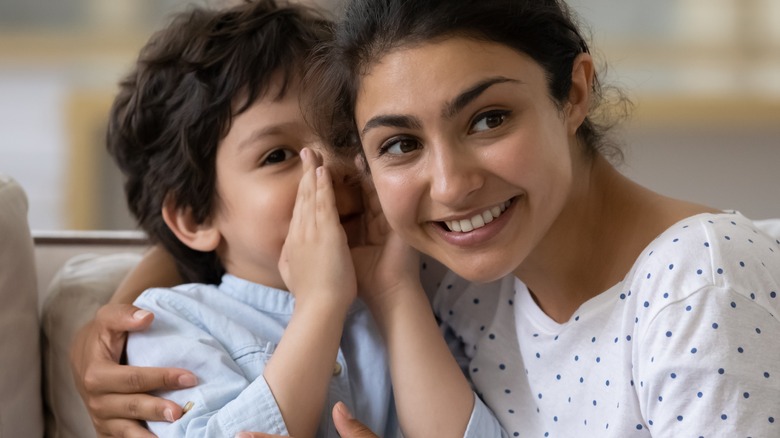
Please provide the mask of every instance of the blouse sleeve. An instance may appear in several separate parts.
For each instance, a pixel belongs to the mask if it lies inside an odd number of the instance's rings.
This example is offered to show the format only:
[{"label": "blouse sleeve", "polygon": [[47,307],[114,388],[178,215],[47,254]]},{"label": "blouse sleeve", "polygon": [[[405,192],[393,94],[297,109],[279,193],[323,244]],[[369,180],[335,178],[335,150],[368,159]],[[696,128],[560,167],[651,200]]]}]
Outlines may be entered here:
[{"label": "blouse sleeve", "polygon": [[508,437],[507,433],[501,426],[493,413],[482,401],[475,393],[475,397],[474,407],[465,433],[463,438],[492,438],[490,437],[501,438]]},{"label": "blouse sleeve", "polygon": [[767,308],[728,288],[706,287],[686,299],[667,306],[657,314],[639,342],[634,359],[634,377],[644,418],[653,436],[780,436],[780,343],[780,321]]}]

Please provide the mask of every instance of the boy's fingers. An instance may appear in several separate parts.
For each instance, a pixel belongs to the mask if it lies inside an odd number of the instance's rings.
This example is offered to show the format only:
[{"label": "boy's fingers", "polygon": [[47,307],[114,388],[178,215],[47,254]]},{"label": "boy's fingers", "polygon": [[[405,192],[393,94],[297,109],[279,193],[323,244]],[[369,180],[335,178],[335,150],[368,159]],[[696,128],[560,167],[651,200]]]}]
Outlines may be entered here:
[{"label": "boy's fingers", "polygon": [[323,165],[323,161],[324,163],[323,157],[321,153],[313,149],[308,149],[311,154],[312,163],[315,168]]},{"label": "boy's fingers", "polygon": [[318,221],[322,220],[332,225],[339,225],[339,216],[336,205],[335,195],[331,178],[330,173],[327,168],[323,166],[319,166],[316,170],[317,184],[317,195],[316,200],[318,217]]},{"label": "boy's fingers", "polygon": [[311,203],[316,191],[316,175],[315,177],[316,160],[313,151],[305,147],[301,152],[301,156],[303,161],[303,174],[299,185],[296,203],[294,209],[294,218],[296,210],[298,214],[297,220],[305,224],[307,220],[314,212],[314,207]]}]

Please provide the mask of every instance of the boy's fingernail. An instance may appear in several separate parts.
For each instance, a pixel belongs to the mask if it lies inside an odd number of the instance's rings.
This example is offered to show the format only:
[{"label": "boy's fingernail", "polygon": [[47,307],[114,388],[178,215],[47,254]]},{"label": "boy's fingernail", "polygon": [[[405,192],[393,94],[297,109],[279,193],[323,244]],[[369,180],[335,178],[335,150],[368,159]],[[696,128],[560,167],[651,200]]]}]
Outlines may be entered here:
[{"label": "boy's fingernail", "polygon": [[354,418],[346,406],[343,402],[338,402],[337,407],[337,408],[343,416],[350,420]]},{"label": "boy's fingernail", "polygon": [[322,176],[323,172],[323,168],[324,167],[320,166],[316,168],[316,175],[318,176]]},{"label": "boy's fingernail", "polygon": [[169,422],[174,422],[173,414],[171,409],[170,408],[166,408],[164,411],[164,415],[165,419]]},{"label": "boy's fingernail", "polygon": [[190,387],[194,386],[198,383],[197,379],[194,375],[190,374],[184,374],[178,377],[178,384],[184,387]]},{"label": "boy's fingernail", "polygon": [[235,438],[252,438],[252,435],[249,433],[245,432],[241,432],[237,434]]},{"label": "boy's fingernail", "polygon": [[133,313],[133,318],[137,320],[139,320],[144,319],[148,314],[149,316],[150,312],[145,310],[137,310],[137,311]]}]

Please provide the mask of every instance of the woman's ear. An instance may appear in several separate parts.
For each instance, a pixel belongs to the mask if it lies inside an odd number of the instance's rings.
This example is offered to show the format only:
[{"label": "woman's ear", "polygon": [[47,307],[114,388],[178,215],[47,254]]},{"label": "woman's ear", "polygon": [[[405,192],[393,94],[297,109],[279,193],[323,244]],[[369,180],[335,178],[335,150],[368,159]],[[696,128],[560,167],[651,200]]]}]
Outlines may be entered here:
[{"label": "woman's ear", "polygon": [[219,244],[221,239],[221,235],[219,231],[212,223],[210,219],[203,223],[199,223],[195,220],[190,207],[177,207],[171,196],[167,196],[162,207],[162,213],[163,219],[169,228],[181,242],[192,249],[203,252],[209,252],[215,250]]},{"label": "woman's ear", "polygon": [[593,89],[594,75],[594,67],[593,60],[590,54],[586,53],[582,53],[575,58],[572,68],[572,83],[568,98],[567,109],[567,117],[569,132],[570,135],[574,135],[587,116],[590,108],[591,94]]}]

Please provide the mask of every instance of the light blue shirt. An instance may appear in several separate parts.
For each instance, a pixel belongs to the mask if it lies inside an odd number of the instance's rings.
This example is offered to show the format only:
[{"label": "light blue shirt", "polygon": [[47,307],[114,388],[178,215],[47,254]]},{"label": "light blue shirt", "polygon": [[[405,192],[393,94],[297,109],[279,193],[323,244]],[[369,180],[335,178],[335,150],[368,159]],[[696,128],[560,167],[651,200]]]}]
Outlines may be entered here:
[{"label": "light blue shirt", "polygon": [[[156,393],[181,405],[193,401],[193,408],[175,423],[149,422],[149,429],[160,437],[187,436],[231,437],[242,430],[287,435],[288,431],[278,406],[263,376],[263,371],[280,340],[293,312],[294,298],[290,293],[246,281],[231,275],[224,275],[220,285],[188,284],[168,289],[148,289],[136,300],[135,305],[154,313],[155,318],[149,330],[130,334],[127,346],[128,364],[140,366],[177,367],[191,370],[200,381],[194,388]],[[369,311],[362,302],[356,301],[348,313],[329,390],[318,431],[318,437],[338,437],[330,414],[336,401],[344,401],[355,417],[383,437],[400,436],[391,389],[390,377],[384,344]]]}]

